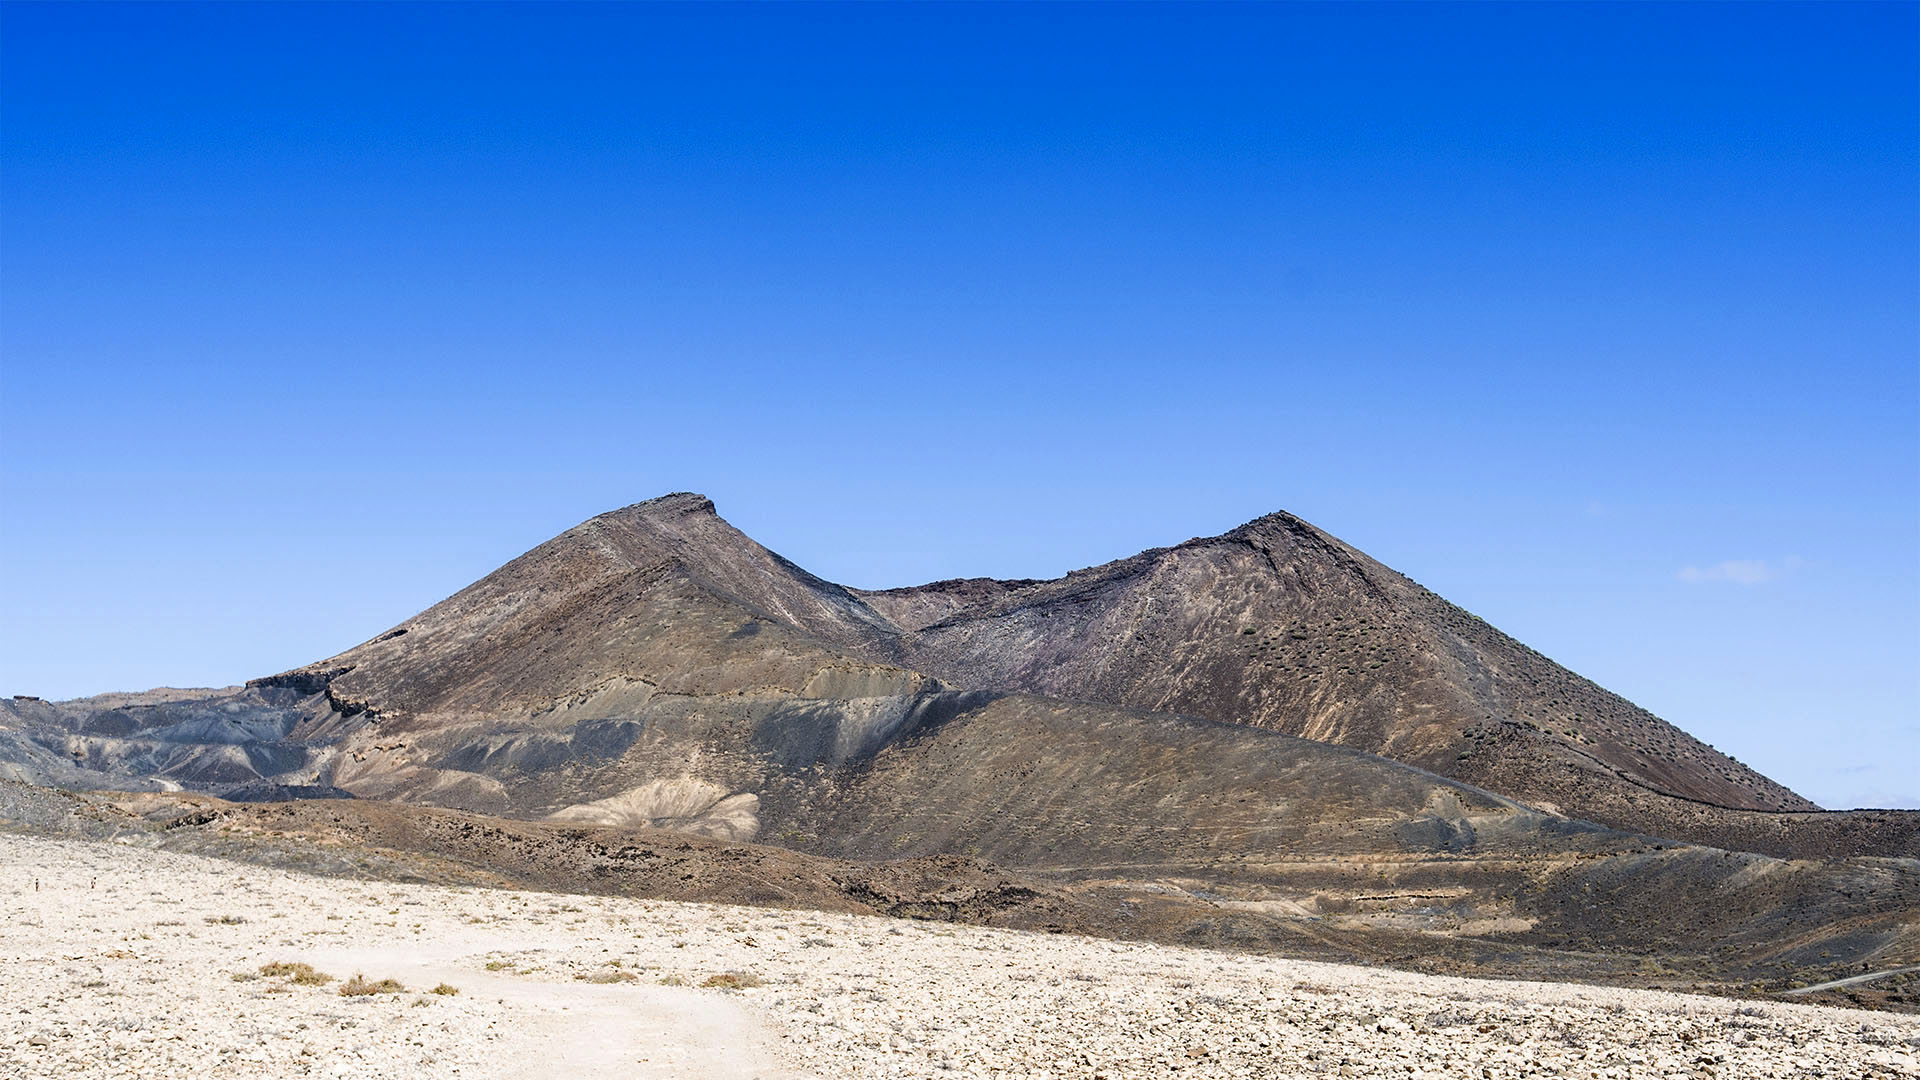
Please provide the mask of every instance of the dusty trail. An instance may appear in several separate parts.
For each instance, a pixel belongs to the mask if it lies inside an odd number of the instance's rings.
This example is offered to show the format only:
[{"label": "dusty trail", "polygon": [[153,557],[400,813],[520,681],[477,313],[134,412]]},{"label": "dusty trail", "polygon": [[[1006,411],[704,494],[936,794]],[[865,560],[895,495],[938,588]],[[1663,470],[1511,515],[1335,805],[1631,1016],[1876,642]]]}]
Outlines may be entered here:
[{"label": "dusty trail", "polygon": [[1920,971],[1920,964],[1855,975],[1814,985],[1783,991],[1787,996],[1800,996],[1822,991],[1842,988],[1866,983],[1889,977]]},{"label": "dusty trail", "polygon": [[513,935],[497,931],[454,944],[441,944],[319,949],[302,956],[321,972],[364,973],[424,989],[441,984],[456,985],[464,996],[509,1007],[516,1019],[507,1043],[496,1048],[499,1077],[563,1076],[571,1080],[627,1080],[652,1077],[721,1078],[747,1080],[812,1080],[804,1073],[779,1065],[761,1020],[724,994],[655,985],[536,981],[485,970],[486,954],[515,947]]}]

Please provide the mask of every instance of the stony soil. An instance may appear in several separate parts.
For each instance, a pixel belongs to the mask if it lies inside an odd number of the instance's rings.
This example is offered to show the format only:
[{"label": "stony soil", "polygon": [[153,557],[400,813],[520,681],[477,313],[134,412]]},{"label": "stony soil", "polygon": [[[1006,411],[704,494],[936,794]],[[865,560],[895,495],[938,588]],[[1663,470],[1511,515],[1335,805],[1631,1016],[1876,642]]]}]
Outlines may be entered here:
[{"label": "stony soil", "polygon": [[[811,912],[328,879],[124,845],[0,835],[0,1075],[11,1077],[696,1077],[758,1078],[1005,1077],[1598,1077],[1920,1077],[1920,1019],[1879,1013],[1563,984],[1482,981],[1004,930]],[[354,997],[258,972],[270,962],[302,962],[342,980],[357,973],[403,983],[405,992]],[[443,982],[459,994],[426,993]]]}]

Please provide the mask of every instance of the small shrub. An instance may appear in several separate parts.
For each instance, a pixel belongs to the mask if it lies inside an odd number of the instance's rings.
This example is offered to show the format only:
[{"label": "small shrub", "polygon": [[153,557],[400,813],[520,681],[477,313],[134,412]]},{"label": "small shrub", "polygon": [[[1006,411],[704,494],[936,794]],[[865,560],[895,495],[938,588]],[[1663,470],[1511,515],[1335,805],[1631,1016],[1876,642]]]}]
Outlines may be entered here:
[{"label": "small shrub", "polygon": [[685,986],[685,981],[679,974],[669,974],[659,978],[657,981],[659,985],[668,986]]},{"label": "small shrub", "polygon": [[338,992],[341,996],[364,996],[391,993],[400,993],[405,991],[405,986],[392,979],[383,979],[377,982],[367,980],[363,974],[357,972],[351,979],[341,985]]},{"label": "small shrub", "polygon": [[498,960],[488,961],[484,966],[487,971],[513,970],[514,964],[510,961]]},{"label": "small shrub", "polygon": [[332,976],[315,971],[309,964],[298,962],[273,962],[262,966],[259,970],[260,976],[273,977],[290,977],[292,982],[299,985],[318,986],[334,981]]},{"label": "small shrub", "polygon": [[247,919],[242,916],[230,914],[205,917],[205,923],[212,925],[235,925],[247,923]]},{"label": "small shrub", "polygon": [[711,976],[700,985],[710,988],[736,990],[761,986],[764,982],[758,976],[747,972],[728,972]]},{"label": "small shrub", "polygon": [[576,980],[596,984],[611,984],[637,981],[638,976],[631,972],[614,970],[602,970],[586,974],[575,975]]},{"label": "small shrub", "polygon": [[455,996],[460,993],[459,989],[442,981],[428,992],[433,994],[444,996]]}]

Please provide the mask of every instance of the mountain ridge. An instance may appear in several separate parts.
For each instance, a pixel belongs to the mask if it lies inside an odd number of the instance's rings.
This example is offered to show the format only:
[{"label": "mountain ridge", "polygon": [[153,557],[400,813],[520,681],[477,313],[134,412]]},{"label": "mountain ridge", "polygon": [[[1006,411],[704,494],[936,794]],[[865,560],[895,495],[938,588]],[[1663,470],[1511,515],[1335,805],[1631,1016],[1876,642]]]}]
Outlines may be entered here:
[{"label": "mountain ridge", "polygon": [[[1197,537],[1049,579],[964,578],[888,590],[851,589],[815,576],[734,528],[704,494],[679,492],[608,511],[536,548],[444,603],[558,553],[591,551],[629,570],[645,562],[847,658],[882,667],[923,672],[944,684],[1179,713],[1259,727],[1360,749],[1560,813],[1651,834],[1786,854],[1796,847],[1774,815],[1818,813],[1812,803],[1545,657],[1320,528],[1284,511],[1264,515],[1216,537]],[[418,620],[294,675],[361,659],[356,655]],[[1846,827],[1821,825],[1820,846],[1848,844]],[[1871,849],[1906,840],[1862,839]]]},{"label": "mountain ridge", "polygon": [[[1032,692],[1054,697],[1177,711],[1349,745],[1498,790],[1503,783],[1560,812],[1581,813],[1517,771],[1510,750],[1476,761],[1476,752],[1519,739],[1527,751],[1660,795],[1731,810],[1808,811],[1815,805],[1545,657],[1314,525],[1284,511],[1264,515],[1218,536],[1194,538],[1048,579],[959,579],[888,590],[851,589],[817,577],[732,527],[705,495],[681,491],[598,515],[502,567],[503,574],[570,544],[596,548],[607,558],[644,573],[676,564],[697,582],[739,604],[876,663],[920,669],[955,685]],[[1255,648],[1272,651],[1274,608],[1307,607],[1331,589],[1350,607],[1369,607],[1399,635],[1417,634],[1422,639],[1393,658],[1413,667],[1395,687],[1353,678],[1351,667],[1315,664],[1287,676],[1248,670],[1250,658],[1210,656],[1212,685],[1172,686],[1166,678],[1115,686],[1114,670],[1129,660],[1112,644],[1089,646],[1102,660],[1101,672],[1037,670],[1032,658],[977,647],[969,630],[1097,601],[1102,590],[1165,574],[1171,562],[1242,548],[1251,557],[1225,569],[1250,579],[1263,570],[1277,584],[1296,583],[1291,597],[1238,597],[1245,627],[1187,626],[1171,659],[1156,642],[1146,660],[1154,668],[1193,663],[1194,638],[1209,633],[1215,655],[1253,631]],[[1371,635],[1372,627],[1341,627],[1362,617],[1349,612],[1331,612],[1326,623],[1286,626],[1287,641]],[[1488,668],[1483,652],[1501,652],[1501,666],[1531,668],[1519,678],[1565,680],[1566,686],[1533,693]],[[1611,746],[1596,738],[1591,718],[1560,700],[1575,695],[1612,714]],[[1438,701],[1420,692],[1422,682],[1460,687],[1478,679],[1488,692]],[[1017,628],[1026,646],[1062,636],[1030,625]],[[1148,619],[1156,599],[1166,606],[1164,595],[1139,597]],[[1336,686],[1313,693],[1299,692],[1324,678]],[[1425,721],[1398,715],[1420,709],[1438,715]],[[301,671],[342,661],[369,643]],[[1666,755],[1645,752],[1657,743]]]},{"label": "mountain ridge", "polygon": [[[1677,752],[1659,768],[1583,715],[1577,733],[1540,706],[1578,713],[1596,701],[1683,751],[1697,742],[1569,672],[1320,529],[1286,512],[1051,579],[957,579],[895,590],[854,590],[815,576],[732,527],[707,497],[683,491],[600,514],[538,545],[432,607],[332,657],[250,682],[242,693],[196,705],[75,712],[0,704],[0,742],[18,748],[16,766],[76,784],[91,764],[175,783],[337,789],[490,813],[620,815],[642,822],[686,821],[720,834],[819,810],[816,770],[864,769],[878,754],[912,759],[918,784],[948,784],[933,762],[948,744],[922,739],[935,715],[997,731],[1039,756],[1057,752],[1008,723],[1065,708],[1079,730],[1108,730],[1145,757],[1123,765],[1137,770],[1162,751],[1140,740],[1144,716],[1179,715],[1308,741],[1244,743],[1249,751],[1327,757],[1311,746],[1342,747],[1407,767],[1397,782],[1424,789],[1434,777],[1536,808],[1641,834],[1783,856],[1920,853],[1920,815],[1826,813],[1729,761]],[[198,709],[248,714],[273,746],[176,745],[202,728],[158,723],[160,712]],[[1768,796],[1730,809],[1715,783]],[[32,730],[9,733],[9,713]]]},{"label": "mountain ridge", "polygon": [[[1041,608],[1079,602],[1118,579],[1150,576],[1160,563],[1194,552],[1240,545],[1259,556],[1273,576],[1284,577],[1296,569],[1275,560],[1275,532],[1358,582],[1363,598],[1443,617],[1450,636],[1486,638],[1480,645],[1512,654],[1508,664],[1520,663],[1576,680],[1575,693],[1627,713],[1643,740],[1668,738],[1721,779],[1679,776],[1680,771],[1644,756],[1632,764],[1586,747],[1598,744],[1561,736],[1554,750],[1586,759],[1647,790],[1710,805],[1743,810],[1817,810],[1814,804],[1564,667],[1310,523],[1285,512],[1276,511],[1215,537],[1198,537],[1050,579],[999,580],[969,577],[883,590],[849,590],[910,637],[942,634],[987,620],[1004,619]],[[1118,691],[1094,693],[1026,673],[990,671],[984,682],[1048,694],[1192,712],[1214,718],[1260,723],[1229,708],[1246,702],[1210,702],[1176,694],[1150,698]],[[949,678],[979,682],[980,665],[967,657],[911,644],[887,656]],[[1458,740],[1412,752],[1396,752],[1389,738],[1358,742],[1360,746],[1449,775],[1461,775],[1442,758],[1468,747]],[[1265,725],[1327,741],[1345,742],[1338,726],[1323,719],[1319,725],[1268,721]],[[1506,717],[1522,728],[1531,722],[1524,714]],[[1498,708],[1483,708],[1480,719],[1495,720]],[[1293,703],[1281,702],[1269,708],[1268,716]],[[1464,721],[1468,708],[1455,705]]]}]

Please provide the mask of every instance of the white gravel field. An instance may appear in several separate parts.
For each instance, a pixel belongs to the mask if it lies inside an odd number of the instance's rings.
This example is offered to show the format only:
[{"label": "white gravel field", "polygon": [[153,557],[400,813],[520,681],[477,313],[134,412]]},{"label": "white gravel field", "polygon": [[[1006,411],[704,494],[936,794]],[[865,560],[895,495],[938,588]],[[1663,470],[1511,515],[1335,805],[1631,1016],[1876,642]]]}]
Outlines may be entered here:
[{"label": "white gravel field", "polygon": [[[1106,1078],[1432,1077],[1475,1078],[1920,1077],[1920,1019],[1889,1014],[1575,985],[1472,980],[1149,945],[796,911],[378,883],[314,877],[137,847],[0,834],[0,1077],[629,1078],[836,1080],[903,1077]],[[306,986],[258,971],[269,962],[305,963],[336,981]],[[404,984],[404,992],[341,996],[341,981],[357,973]],[[749,986],[707,988],[700,984],[730,974]]]}]

